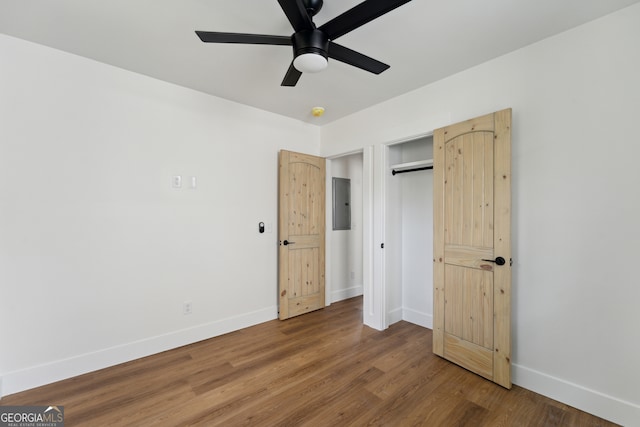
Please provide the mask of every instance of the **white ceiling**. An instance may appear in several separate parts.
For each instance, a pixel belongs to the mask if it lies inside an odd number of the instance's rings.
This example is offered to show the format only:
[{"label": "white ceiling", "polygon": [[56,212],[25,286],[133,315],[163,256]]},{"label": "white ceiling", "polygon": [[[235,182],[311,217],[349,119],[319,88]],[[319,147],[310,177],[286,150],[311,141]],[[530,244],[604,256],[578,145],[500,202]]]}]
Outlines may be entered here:
[{"label": "white ceiling", "polygon": [[[390,69],[377,76],[330,59],[329,68],[319,74],[304,74],[296,87],[281,87],[280,83],[292,59],[292,49],[287,46],[204,44],[195,35],[194,30],[290,35],[293,31],[277,0],[0,0],[0,32],[234,101],[311,123],[321,125],[417,88],[640,1],[630,0],[414,0],[338,39],[338,43],[391,65]],[[324,6],[314,20],[318,26],[358,4],[362,0],[325,0]],[[323,106],[327,111],[322,118],[314,118],[311,113],[312,106]]]}]

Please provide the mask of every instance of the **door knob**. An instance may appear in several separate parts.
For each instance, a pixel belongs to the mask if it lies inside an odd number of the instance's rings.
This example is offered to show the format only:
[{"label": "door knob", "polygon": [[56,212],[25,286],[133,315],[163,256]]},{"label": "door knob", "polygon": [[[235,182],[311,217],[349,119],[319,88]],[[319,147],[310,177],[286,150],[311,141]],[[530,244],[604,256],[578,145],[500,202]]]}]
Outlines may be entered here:
[{"label": "door knob", "polygon": [[496,257],[495,260],[486,259],[482,259],[482,261],[485,261],[495,263],[500,266],[505,264],[506,262],[506,260],[502,257]]},{"label": "door knob", "polygon": [[283,245],[287,246],[287,245],[296,243],[294,242],[289,242],[288,240],[284,240],[283,243]]}]

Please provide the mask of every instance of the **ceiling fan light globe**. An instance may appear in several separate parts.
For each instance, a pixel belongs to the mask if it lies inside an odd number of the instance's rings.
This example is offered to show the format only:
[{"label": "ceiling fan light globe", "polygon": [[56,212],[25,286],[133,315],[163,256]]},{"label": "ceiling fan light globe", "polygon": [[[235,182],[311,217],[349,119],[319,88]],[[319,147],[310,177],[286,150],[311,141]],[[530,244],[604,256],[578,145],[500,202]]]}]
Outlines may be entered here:
[{"label": "ceiling fan light globe", "polygon": [[323,56],[319,54],[315,53],[304,53],[295,57],[293,64],[296,69],[301,72],[306,73],[316,73],[322,71],[327,68],[328,64],[327,59]]}]

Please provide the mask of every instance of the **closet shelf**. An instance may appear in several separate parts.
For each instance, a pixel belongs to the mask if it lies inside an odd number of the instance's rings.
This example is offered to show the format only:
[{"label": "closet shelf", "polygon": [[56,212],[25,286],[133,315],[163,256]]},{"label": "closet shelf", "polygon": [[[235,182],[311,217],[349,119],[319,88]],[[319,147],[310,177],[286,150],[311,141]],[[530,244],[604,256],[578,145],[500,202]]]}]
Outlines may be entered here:
[{"label": "closet shelf", "polygon": [[390,169],[400,170],[420,167],[429,166],[433,166],[433,159],[429,159],[425,160],[410,162],[403,163],[392,165],[391,164]]}]

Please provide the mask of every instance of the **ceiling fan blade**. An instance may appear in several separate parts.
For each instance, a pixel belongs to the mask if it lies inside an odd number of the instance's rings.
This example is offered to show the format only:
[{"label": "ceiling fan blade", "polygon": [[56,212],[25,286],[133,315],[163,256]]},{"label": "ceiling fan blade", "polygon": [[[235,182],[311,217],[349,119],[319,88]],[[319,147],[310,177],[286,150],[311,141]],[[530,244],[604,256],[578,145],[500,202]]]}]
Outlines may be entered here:
[{"label": "ceiling fan blade", "polygon": [[287,86],[291,87],[296,86],[296,85],[302,74],[301,72],[294,67],[293,62],[292,62],[281,84],[281,86]]},{"label": "ceiling fan blade", "polygon": [[319,29],[327,34],[329,39],[333,40],[373,20],[412,0],[365,0],[365,1],[331,20],[319,27]]},{"label": "ceiling fan blade", "polygon": [[265,35],[255,34],[232,33],[222,32],[218,32],[196,31],[196,33],[203,42],[210,43],[228,43],[251,44],[282,45],[292,45],[292,41],[290,36]]},{"label": "ceiling fan blade", "polygon": [[278,0],[280,5],[295,31],[308,30],[314,29],[314,25],[311,18],[308,13],[301,0]]},{"label": "ceiling fan blade", "polygon": [[360,53],[333,42],[329,42],[329,46],[327,54],[331,58],[370,72],[375,74],[379,74],[391,67],[390,66]]}]

